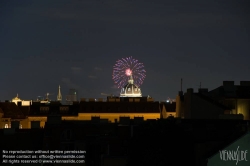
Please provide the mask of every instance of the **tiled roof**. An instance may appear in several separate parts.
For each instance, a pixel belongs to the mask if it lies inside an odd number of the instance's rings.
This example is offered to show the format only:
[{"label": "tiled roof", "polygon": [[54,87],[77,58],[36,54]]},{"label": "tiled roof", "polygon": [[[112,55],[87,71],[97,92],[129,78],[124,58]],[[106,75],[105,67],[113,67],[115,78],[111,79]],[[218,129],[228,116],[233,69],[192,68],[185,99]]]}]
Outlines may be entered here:
[{"label": "tiled roof", "polygon": [[225,110],[229,110],[231,109],[223,105],[215,100],[214,100],[211,98],[203,94],[199,93],[194,93],[195,95],[213,104]]},{"label": "tiled roof", "polygon": [[4,113],[4,118],[22,119],[25,118],[24,114],[22,112],[15,103],[9,102],[0,102],[0,107]]},{"label": "tiled roof", "polygon": [[222,86],[221,86],[213,90],[208,93],[211,97],[218,98],[237,98],[246,99],[246,98],[250,99],[250,86],[245,86],[235,85],[230,89],[226,87]]},{"label": "tiled roof", "polygon": [[159,104],[158,102],[81,102],[80,104],[80,108],[79,112],[82,113],[160,113]]},{"label": "tiled roof", "polygon": [[162,111],[163,107],[162,109],[163,105],[165,106],[167,112],[176,112],[176,102],[168,103],[167,103],[163,102],[165,103],[160,103],[160,107]]},{"label": "tiled roof", "polygon": [[21,111],[25,116],[29,114],[30,108],[30,106],[20,106],[19,108]]}]

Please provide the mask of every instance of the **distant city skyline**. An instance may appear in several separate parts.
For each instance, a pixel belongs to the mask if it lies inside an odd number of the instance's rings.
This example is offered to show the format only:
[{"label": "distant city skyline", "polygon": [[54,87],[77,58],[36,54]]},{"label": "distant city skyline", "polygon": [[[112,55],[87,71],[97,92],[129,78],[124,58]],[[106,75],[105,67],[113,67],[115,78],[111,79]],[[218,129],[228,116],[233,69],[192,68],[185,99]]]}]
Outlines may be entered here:
[{"label": "distant city skyline", "polygon": [[102,93],[119,95],[120,91],[115,85],[112,76],[113,67],[118,59],[131,56],[144,64],[147,75],[141,86],[142,96],[151,95],[156,101],[165,100],[169,97],[174,99],[180,90],[180,80],[183,79],[183,92],[188,88],[193,88],[196,92],[201,83],[202,87],[211,90],[221,85],[223,81],[232,80],[237,84],[241,81],[250,81],[249,73],[250,49],[249,33],[250,25],[249,19],[250,17],[249,2],[240,0],[232,1],[213,0],[209,1],[192,0],[188,1],[178,0],[170,2],[165,0],[153,1],[137,1],[121,0],[114,1],[110,0],[106,1],[89,0],[79,1],[58,0],[52,1],[15,1],[1,0],[0,5],[1,14],[0,19],[0,53],[1,57],[0,74],[0,100],[12,99],[18,93],[21,99],[34,99],[48,92],[56,95],[50,96],[56,100],[59,84],[64,101],[69,89],[77,89],[80,94],[79,98],[106,98],[100,94]]}]

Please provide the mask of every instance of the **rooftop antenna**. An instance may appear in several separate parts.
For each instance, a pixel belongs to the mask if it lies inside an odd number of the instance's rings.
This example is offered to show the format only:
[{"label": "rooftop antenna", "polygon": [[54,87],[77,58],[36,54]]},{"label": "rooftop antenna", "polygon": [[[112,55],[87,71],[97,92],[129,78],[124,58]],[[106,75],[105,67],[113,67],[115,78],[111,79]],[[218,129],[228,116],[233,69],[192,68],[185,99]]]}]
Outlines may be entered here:
[{"label": "rooftop antenna", "polygon": [[183,96],[182,85],[182,77],[181,80],[181,91],[179,91],[179,96]]},{"label": "rooftop antenna", "polygon": [[181,92],[182,90],[182,77],[181,79]]}]

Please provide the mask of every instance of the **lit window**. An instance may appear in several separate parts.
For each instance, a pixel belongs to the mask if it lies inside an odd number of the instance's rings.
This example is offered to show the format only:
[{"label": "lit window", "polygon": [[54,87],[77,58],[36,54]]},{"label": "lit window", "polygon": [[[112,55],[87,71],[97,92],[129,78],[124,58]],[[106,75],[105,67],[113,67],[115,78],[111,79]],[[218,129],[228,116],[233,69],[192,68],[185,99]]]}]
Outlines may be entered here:
[{"label": "lit window", "polygon": [[8,128],[8,123],[7,125],[6,123],[4,128]]},{"label": "lit window", "polygon": [[20,123],[19,128],[22,129],[22,125]]},{"label": "lit window", "polygon": [[137,88],[135,88],[135,91],[137,91]]},{"label": "lit window", "polygon": [[130,91],[130,88],[128,88],[128,91]]}]

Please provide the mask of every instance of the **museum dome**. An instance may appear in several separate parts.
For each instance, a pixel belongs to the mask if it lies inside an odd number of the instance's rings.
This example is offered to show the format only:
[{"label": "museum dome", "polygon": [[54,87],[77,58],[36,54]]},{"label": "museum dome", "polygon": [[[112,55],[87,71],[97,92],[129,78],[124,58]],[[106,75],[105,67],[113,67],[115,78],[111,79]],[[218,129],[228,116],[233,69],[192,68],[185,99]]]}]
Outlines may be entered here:
[{"label": "museum dome", "polygon": [[131,74],[129,81],[128,79],[128,83],[121,89],[120,97],[142,97],[141,89],[136,85],[135,85]]},{"label": "museum dome", "polygon": [[19,101],[21,101],[20,97],[19,99],[18,97],[18,93],[17,96],[12,99],[14,102],[14,100]]}]

